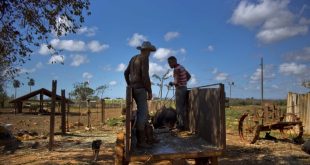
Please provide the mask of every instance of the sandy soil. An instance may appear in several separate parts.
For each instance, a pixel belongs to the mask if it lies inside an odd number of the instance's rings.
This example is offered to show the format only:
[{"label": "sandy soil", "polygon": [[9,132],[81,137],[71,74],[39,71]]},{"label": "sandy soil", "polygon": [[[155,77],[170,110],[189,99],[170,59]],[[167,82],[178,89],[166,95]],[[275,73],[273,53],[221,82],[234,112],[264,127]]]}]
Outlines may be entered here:
[{"label": "sandy soil", "polygon": [[[23,143],[17,151],[13,154],[0,153],[0,164],[6,165],[11,164],[13,165],[24,164],[95,164],[114,164],[114,149],[116,137],[116,133],[122,130],[124,128],[119,126],[111,127],[106,125],[102,126],[100,123],[100,114],[92,114],[92,126],[95,128],[91,131],[84,130],[87,123],[87,117],[85,116],[79,117],[78,115],[70,116],[69,120],[72,125],[79,120],[85,126],[71,128],[67,136],[55,135],[55,143],[53,152],[48,150],[49,116],[41,115],[27,115],[2,113],[0,116],[0,123],[8,123],[13,124],[12,129],[13,133],[17,133],[21,129],[38,132],[40,136],[23,139]],[[256,144],[247,144],[241,142],[236,130],[227,130],[227,149],[222,157],[219,158],[219,164],[227,165],[231,164],[235,165],[250,164],[295,164],[310,164],[310,156],[301,150],[301,145],[294,144],[289,141],[279,140],[278,142],[262,139],[258,140]],[[91,142],[96,139],[101,139],[103,143],[100,150],[100,155],[97,162],[93,163],[93,154],[91,148]],[[119,117],[121,113],[116,109],[106,110],[106,118]],[[56,116],[56,122],[55,131],[60,132],[59,126],[60,124],[60,116]],[[36,141],[40,144],[34,149],[31,148]],[[159,164],[172,164],[166,161]],[[187,164],[192,164],[190,160]]]}]

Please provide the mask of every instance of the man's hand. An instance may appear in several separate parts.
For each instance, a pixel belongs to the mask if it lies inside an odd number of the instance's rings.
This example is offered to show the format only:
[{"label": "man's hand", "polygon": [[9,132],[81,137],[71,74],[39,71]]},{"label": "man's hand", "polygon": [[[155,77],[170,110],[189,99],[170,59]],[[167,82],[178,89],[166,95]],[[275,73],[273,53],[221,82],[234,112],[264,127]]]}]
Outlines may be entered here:
[{"label": "man's hand", "polygon": [[147,100],[151,100],[152,98],[152,93],[150,93],[148,92]]},{"label": "man's hand", "polygon": [[173,86],[175,84],[173,82],[169,82],[169,86]]}]

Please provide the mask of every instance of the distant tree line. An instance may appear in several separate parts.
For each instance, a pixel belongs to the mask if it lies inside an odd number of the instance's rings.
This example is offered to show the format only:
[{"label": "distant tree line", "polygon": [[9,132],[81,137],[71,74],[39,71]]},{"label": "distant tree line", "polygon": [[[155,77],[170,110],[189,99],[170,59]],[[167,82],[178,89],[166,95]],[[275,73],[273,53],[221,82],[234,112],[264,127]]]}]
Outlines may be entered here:
[{"label": "distant tree line", "polygon": [[[233,98],[229,99],[229,105],[232,106],[236,106],[253,105],[261,105],[261,101],[260,99],[250,98]],[[287,102],[287,100],[285,99],[267,99],[263,101],[268,102],[272,102],[274,104],[281,106],[286,106]]]}]

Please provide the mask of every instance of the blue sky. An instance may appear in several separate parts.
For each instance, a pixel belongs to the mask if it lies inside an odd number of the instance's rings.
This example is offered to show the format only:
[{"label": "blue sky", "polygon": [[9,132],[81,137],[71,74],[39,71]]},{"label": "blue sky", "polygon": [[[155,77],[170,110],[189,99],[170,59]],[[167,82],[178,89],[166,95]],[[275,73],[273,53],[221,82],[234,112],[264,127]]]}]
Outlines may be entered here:
[{"label": "blue sky", "polygon": [[[235,98],[260,98],[260,58],[264,58],[264,98],[286,98],[288,91],[303,93],[310,91],[301,85],[302,81],[310,79],[310,37],[309,33],[310,23],[310,3],[306,0],[220,0],[198,0],[194,1],[182,0],[159,0],[155,1],[137,0],[128,1],[122,0],[92,0],[90,8],[92,15],[86,18],[86,22],[77,34],[71,34],[57,38],[52,34],[48,42],[58,49],[63,49],[59,56],[52,56],[53,52],[49,51],[44,44],[34,50],[31,61],[27,62],[21,69],[21,74],[17,79],[25,84],[18,91],[17,97],[30,91],[27,85],[27,77],[35,78],[35,85],[32,89],[46,88],[51,90],[52,80],[58,80],[58,94],[62,88],[68,92],[72,91],[74,83],[88,81],[93,89],[101,85],[108,84],[109,88],[103,97],[125,97],[125,84],[123,72],[132,56],[140,52],[135,48],[145,40],[150,41],[157,47],[157,51],[150,56],[150,75],[154,74],[163,75],[169,68],[166,61],[168,56],[173,55],[177,57],[179,62],[193,75],[188,87],[192,87],[216,83],[224,83],[226,88],[226,95],[230,96],[228,82],[235,82],[231,89],[231,96]],[[14,94],[14,88],[8,83],[8,94]],[[153,86],[153,95],[158,95],[158,87]],[[151,79],[157,84],[157,79]],[[50,64],[53,60],[57,64]],[[171,77],[166,83],[172,80]]]}]

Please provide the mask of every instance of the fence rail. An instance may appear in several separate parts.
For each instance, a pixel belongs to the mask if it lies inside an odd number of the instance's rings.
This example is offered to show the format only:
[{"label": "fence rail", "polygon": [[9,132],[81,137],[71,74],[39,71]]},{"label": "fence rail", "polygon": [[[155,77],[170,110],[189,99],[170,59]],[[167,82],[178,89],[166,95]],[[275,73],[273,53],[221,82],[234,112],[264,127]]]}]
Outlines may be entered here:
[{"label": "fence rail", "polygon": [[287,98],[287,113],[293,113],[297,115],[300,118],[303,123],[304,129],[304,133],[306,134],[310,134],[310,92],[305,94],[300,94],[289,92]]}]

